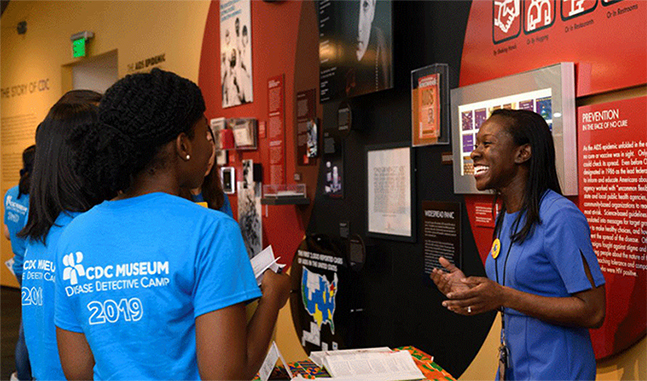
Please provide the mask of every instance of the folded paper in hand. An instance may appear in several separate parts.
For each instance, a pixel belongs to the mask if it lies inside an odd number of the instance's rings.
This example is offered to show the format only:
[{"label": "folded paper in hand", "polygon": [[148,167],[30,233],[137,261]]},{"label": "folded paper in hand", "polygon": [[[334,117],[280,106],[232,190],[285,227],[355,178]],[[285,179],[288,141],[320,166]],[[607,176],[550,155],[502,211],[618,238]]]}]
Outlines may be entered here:
[{"label": "folded paper in hand", "polygon": [[260,286],[262,278],[264,272],[269,269],[277,273],[286,265],[277,263],[280,258],[281,257],[275,258],[271,244],[251,259],[251,262],[256,279],[259,286]]}]

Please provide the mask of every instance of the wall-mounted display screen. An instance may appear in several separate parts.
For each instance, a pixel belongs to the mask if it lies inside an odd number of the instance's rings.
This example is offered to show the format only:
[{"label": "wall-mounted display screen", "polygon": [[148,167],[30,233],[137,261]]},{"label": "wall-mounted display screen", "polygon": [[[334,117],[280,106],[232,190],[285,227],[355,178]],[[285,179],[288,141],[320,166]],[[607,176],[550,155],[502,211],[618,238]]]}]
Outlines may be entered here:
[{"label": "wall-mounted display screen", "polygon": [[577,195],[578,190],[574,80],[574,65],[570,63],[562,63],[556,65],[451,90],[452,133],[454,164],[454,193],[471,194],[483,193],[476,189],[474,178],[473,163],[470,155],[474,148],[477,134],[480,127],[494,110],[502,108],[531,110],[541,115],[550,127],[553,135],[556,153],[556,165],[562,191],[566,195]]},{"label": "wall-mounted display screen", "polygon": [[321,0],[318,2],[319,14],[320,100],[322,102],[356,96],[391,88],[393,87],[392,48],[392,7],[391,0],[350,0],[344,1]]}]

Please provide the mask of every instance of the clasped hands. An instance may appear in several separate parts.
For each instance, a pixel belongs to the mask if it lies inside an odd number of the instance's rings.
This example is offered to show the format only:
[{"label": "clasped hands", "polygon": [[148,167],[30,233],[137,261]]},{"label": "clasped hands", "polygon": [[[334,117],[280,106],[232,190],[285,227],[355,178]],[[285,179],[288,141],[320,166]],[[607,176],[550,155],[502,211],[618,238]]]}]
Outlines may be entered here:
[{"label": "clasped hands", "polygon": [[443,301],[442,305],[452,312],[463,315],[470,315],[477,314],[500,308],[503,304],[504,300],[504,287],[493,281],[484,277],[466,277],[462,271],[443,257],[441,257],[438,262],[448,271],[445,272],[439,269],[433,269],[430,277],[439,289],[448,299]]}]

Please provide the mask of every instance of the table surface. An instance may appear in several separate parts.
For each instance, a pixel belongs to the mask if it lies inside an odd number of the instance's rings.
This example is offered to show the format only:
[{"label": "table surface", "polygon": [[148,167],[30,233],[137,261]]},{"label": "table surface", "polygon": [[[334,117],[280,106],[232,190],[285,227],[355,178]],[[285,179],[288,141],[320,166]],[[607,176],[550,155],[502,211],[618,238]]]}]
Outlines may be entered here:
[{"label": "table surface", "polygon": [[[411,354],[414,361],[425,377],[426,380],[435,381],[456,381],[455,378],[443,369],[438,364],[434,363],[430,355],[412,346],[405,346],[393,349],[396,351],[407,351]],[[315,364],[311,361],[307,360],[305,361],[299,361],[288,364],[292,373],[295,377],[299,375],[307,379],[315,379],[319,377],[331,377],[326,371]],[[282,366],[276,366],[269,380],[289,380],[287,373]],[[253,380],[259,380],[258,376]]]}]

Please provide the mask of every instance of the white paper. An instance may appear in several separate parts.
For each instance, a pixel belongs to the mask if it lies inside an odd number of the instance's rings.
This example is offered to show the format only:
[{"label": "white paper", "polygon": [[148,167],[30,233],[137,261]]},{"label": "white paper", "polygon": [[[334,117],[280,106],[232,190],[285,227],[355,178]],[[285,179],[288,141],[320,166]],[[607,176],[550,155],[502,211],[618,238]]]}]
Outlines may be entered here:
[{"label": "white paper", "polygon": [[14,270],[13,269],[14,259],[13,257],[11,258],[5,262],[5,264],[11,273],[15,276]]},{"label": "white paper", "polygon": [[267,381],[272,372],[277,361],[280,358],[283,365],[290,379],[293,379],[293,376],[291,372],[289,367],[285,361],[278,348],[275,341],[273,341],[271,346],[265,359],[259,370],[258,375],[262,381]]},{"label": "white paper", "polygon": [[279,357],[279,352],[275,342],[273,342],[264,361],[259,370],[258,373],[259,376],[262,381],[267,381],[272,372],[273,369]]},{"label": "white paper", "polygon": [[326,370],[332,375],[334,379],[342,378],[360,380],[370,380],[374,381],[383,380],[415,380],[424,379],[424,375],[416,366],[410,353],[405,351],[395,352],[376,352],[367,351],[363,352],[331,355],[325,356],[323,360]]},{"label": "white paper", "polygon": [[411,207],[412,203],[411,196],[411,176],[410,147],[398,148],[369,151],[367,156],[368,164],[367,180],[368,184],[368,232],[377,233],[408,237],[412,236]]},{"label": "white paper", "polygon": [[333,351],[312,351],[308,357],[319,367],[323,367],[323,359],[328,356],[335,355],[342,355],[349,356],[350,359],[355,355],[370,352],[376,353],[374,352],[389,353],[393,351],[388,347],[374,347],[370,348],[352,349],[348,349]]},{"label": "white paper", "polygon": [[280,257],[276,258],[274,256],[273,250],[271,244],[250,260],[258,285],[260,286],[262,279],[263,274],[266,270],[270,269],[276,273],[286,265],[277,263]]}]

